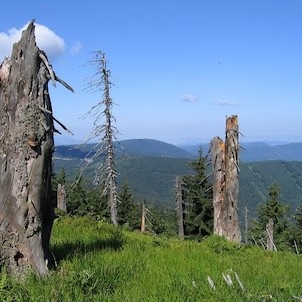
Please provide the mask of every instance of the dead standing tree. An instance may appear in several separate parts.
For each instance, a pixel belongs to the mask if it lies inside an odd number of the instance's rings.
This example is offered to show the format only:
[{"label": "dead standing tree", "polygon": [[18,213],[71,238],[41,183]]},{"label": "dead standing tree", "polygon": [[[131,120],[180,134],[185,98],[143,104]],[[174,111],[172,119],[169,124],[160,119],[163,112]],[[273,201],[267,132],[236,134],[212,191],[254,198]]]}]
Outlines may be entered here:
[{"label": "dead standing tree", "polygon": [[224,192],[225,190],[225,146],[223,141],[220,137],[216,137],[211,140],[211,156],[212,160],[213,180],[213,197],[214,219],[214,234],[218,235],[223,236],[225,228],[224,216],[226,212],[226,203],[224,202],[225,196]]},{"label": "dead standing tree", "polygon": [[180,240],[184,240],[184,221],[183,217],[184,213],[183,205],[182,188],[182,180],[180,176],[177,176],[176,179],[176,197],[177,207],[178,225],[178,236]]},{"label": "dead standing tree", "polygon": [[48,83],[51,79],[54,85],[57,80],[70,89],[68,85],[56,76],[44,53],[36,45],[34,32],[35,28],[33,20],[23,33],[20,41],[14,45],[11,57],[5,59],[0,68],[0,193],[0,266],[5,266],[11,274],[21,277],[31,269],[41,275],[45,275],[54,262],[49,249],[49,242],[54,216],[52,201],[51,179],[52,169],[52,153],[54,149],[53,133],[54,131],[52,109],[48,89]]},{"label": "dead standing tree", "polygon": [[100,51],[96,51],[93,59],[89,63],[96,68],[96,72],[89,83],[87,89],[91,92],[96,92],[103,91],[103,97],[99,103],[90,109],[89,114],[95,117],[94,126],[93,130],[83,144],[95,138],[101,139],[95,147],[96,152],[92,157],[92,161],[93,161],[100,156],[104,157],[105,161],[100,161],[97,166],[97,170],[96,181],[97,183],[105,178],[104,190],[103,190],[102,195],[107,195],[109,207],[110,208],[111,220],[114,225],[118,225],[117,209],[118,201],[118,197],[116,181],[117,172],[115,166],[115,155],[114,140],[116,140],[115,135],[118,131],[113,125],[114,118],[112,114],[112,110],[113,102],[110,96],[110,88],[112,84],[110,81],[110,70],[107,69],[107,64],[104,53]]},{"label": "dead standing tree", "polygon": [[226,134],[225,143],[218,137],[213,138],[211,142],[212,172],[213,170],[213,194],[214,216],[214,234],[225,236],[229,241],[241,242],[241,234],[239,226],[238,208],[237,208],[239,189],[239,159],[238,155],[239,151],[238,134],[239,134],[238,119],[236,115],[228,117],[226,121]]}]

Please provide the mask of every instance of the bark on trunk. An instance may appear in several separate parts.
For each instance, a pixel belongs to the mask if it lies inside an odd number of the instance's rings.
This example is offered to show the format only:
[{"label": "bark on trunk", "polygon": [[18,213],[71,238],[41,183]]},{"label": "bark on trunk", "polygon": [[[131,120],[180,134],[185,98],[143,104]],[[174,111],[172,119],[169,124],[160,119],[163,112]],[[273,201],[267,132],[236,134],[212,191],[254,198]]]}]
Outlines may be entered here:
[{"label": "bark on trunk", "polygon": [[238,137],[238,120],[237,116],[232,116],[227,118],[226,123],[226,136],[225,143],[218,137],[213,138],[211,141],[211,153],[213,177],[213,195],[214,217],[214,234],[225,236],[229,241],[240,242],[241,240],[241,234],[239,226],[239,220],[237,207],[239,190],[239,161],[238,154],[239,150]]},{"label": "bark on trunk", "polygon": [[66,192],[65,185],[63,184],[58,184],[57,193],[57,208],[63,210],[61,211],[67,212],[66,199]]},{"label": "bark on trunk", "polygon": [[51,192],[52,154],[54,148],[53,135],[53,121],[51,104],[48,89],[48,81],[55,76],[51,71],[44,53],[36,46],[34,33],[35,27],[32,21],[23,33],[20,41],[14,45],[11,59],[6,59],[0,67],[0,193],[0,266],[5,265],[9,272],[21,277],[31,269],[44,276],[53,264],[53,260],[49,248],[49,240],[54,217]]},{"label": "bark on trunk", "polygon": [[273,219],[270,219],[266,226],[267,240],[267,245],[266,243],[267,250],[274,251],[276,250],[274,243],[274,224]]},{"label": "bark on trunk", "polygon": [[213,197],[214,219],[214,234],[221,236],[225,235],[225,230],[226,220],[225,222],[226,204],[224,195],[225,189],[225,147],[224,143],[221,138],[216,137],[211,140],[211,156],[212,160],[213,180]]},{"label": "bark on trunk", "polygon": [[227,226],[227,238],[232,241],[239,242],[241,241],[241,232],[239,226],[238,205],[239,187],[239,149],[238,136],[239,134],[238,119],[236,115],[227,118],[226,123],[225,155],[225,196],[227,203],[227,217],[228,221]]}]

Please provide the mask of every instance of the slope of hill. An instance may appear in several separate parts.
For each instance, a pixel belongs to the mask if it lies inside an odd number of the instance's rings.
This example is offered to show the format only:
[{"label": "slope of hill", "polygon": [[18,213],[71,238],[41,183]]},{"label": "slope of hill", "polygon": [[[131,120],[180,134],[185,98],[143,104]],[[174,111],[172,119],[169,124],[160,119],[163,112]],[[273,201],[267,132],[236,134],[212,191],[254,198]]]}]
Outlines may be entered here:
[{"label": "slope of hill", "polygon": [[[116,153],[119,155],[123,154],[125,155],[144,156],[165,157],[172,158],[170,157],[179,158],[191,158],[195,156],[186,151],[182,149],[171,144],[166,143],[161,141],[149,139],[133,139],[131,140],[124,140],[119,142],[115,142]],[[57,146],[53,157],[64,158],[85,158],[90,151],[91,157],[94,153],[94,148],[97,144],[88,144],[79,148],[75,145],[63,146]]]},{"label": "slope of hill", "polygon": [[285,203],[290,204],[293,212],[301,202],[302,198],[302,161],[264,161],[259,162],[241,163],[240,168],[240,189],[239,198],[241,215],[243,215],[244,208],[246,205],[252,215],[256,212],[257,206],[268,198],[268,189],[274,182],[281,188],[280,196],[280,200]]},{"label": "slope of hill", "polygon": [[[176,176],[192,174],[192,169],[189,167],[190,159],[182,158],[174,158],[134,156],[128,157],[117,157],[116,164],[118,173],[117,182],[120,188],[122,184],[126,180],[131,188],[136,201],[140,202],[145,199],[148,202],[154,203],[162,207],[166,207],[169,206],[174,207],[174,188]],[[69,160],[57,158],[53,160],[55,173],[58,173],[63,166],[66,171],[68,180],[74,179],[75,171],[80,168],[81,160],[77,159],[69,159]],[[96,163],[93,163],[85,169],[84,174],[85,178],[92,182],[95,176],[95,169]]]},{"label": "slope of hill", "polygon": [[[302,267],[301,257],[291,253],[279,252],[269,252],[254,246],[244,246],[228,242],[222,237],[211,236],[200,242],[190,240],[184,241],[126,231],[121,228],[117,228],[101,220],[97,221],[87,218],[75,218],[66,217],[55,220],[51,238],[51,249],[57,263],[57,269],[52,271],[46,278],[30,276],[21,281],[8,276],[6,270],[2,269],[0,274],[1,294],[1,301],[90,301],[121,302],[128,301],[135,302],[142,301],[146,302],[161,301],[240,301],[299,301],[302,289],[300,279]],[[225,274],[232,282],[232,286],[228,286],[224,279]]]}]

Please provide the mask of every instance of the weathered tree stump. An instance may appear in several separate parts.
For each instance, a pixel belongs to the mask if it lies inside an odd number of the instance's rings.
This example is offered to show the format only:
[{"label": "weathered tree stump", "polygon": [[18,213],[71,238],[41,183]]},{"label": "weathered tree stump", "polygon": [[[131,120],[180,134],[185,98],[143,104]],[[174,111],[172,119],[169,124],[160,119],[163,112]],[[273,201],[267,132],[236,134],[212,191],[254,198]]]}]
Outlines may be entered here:
[{"label": "weathered tree stump", "polygon": [[59,80],[53,72],[45,54],[36,46],[34,31],[35,27],[32,21],[23,33],[20,41],[14,45],[11,57],[5,60],[0,67],[0,265],[5,266],[9,272],[22,278],[30,269],[41,275],[45,275],[49,268],[53,266],[53,258],[49,249],[49,242],[54,216],[52,201],[51,176],[52,172],[52,155],[54,148],[53,133],[54,129],[51,103],[48,90],[48,83],[50,79]]},{"label": "weathered tree stump", "polygon": [[63,184],[58,184],[57,191],[57,208],[65,212],[67,212],[66,197],[66,192],[65,185]]},{"label": "weathered tree stump", "polygon": [[276,251],[277,250],[275,245],[274,242],[274,223],[273,219],[269,219],[269,221],[266,226],[266,230],[267,240],[266,246],[267,250],[274,251]]},{"label": "weathered tree stump", "polygon": [[211,141],[211,153],[213,177],[213,195],[214,217],[214,234],[225,236],[229,241],[240,242],[241,240],[241,232],[239,226],[238,208],[237,208],[239,189],[239,159],[238,155],[239,151],[238,134],[238,120],[237,116],[232,116],[227,118],[226,123],[226,134],[225,143],[218,137],[213,138]]}]

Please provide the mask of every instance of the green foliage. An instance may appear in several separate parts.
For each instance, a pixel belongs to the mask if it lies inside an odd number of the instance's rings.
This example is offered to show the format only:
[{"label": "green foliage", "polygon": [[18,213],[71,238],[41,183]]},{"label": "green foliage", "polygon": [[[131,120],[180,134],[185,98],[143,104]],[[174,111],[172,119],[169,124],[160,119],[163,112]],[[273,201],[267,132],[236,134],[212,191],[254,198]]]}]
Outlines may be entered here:
[{"label": "green foliage", "polygon": [[195,173],[194,175],[190,175],[182,177],[183,183],[183,199],[185,207],[184,223],[185,229],[185,234],[191,236],[195,236],[202,237],[208,235],[212,233],[213,225],[213,208],[212,201],[213,195],[211,185],[207,180],[206,173],[205,159],[202,155],[202,151],[200,148],[200,154],[199,158],[191,162],[191,166]]},{"label": "green foliage", "polygon": [[159,208],[155,205],[148,205],[149,213],[147,216],[147,227],[149,231],[151,231],[156,234],[165,236],[169,237],[178,235],[177,234],[177,221],[175,213],[175,211],[171,209],[166,209],[164,210]]},{"label": "green foliage", "polygon": [[225,237],[221,236],[213,235],[205,238],[202,242],[203,247],[205,247],[216,253],[223,254],[221,253],[230,252],[235,252],[239,250],[243,246],[238,243],[229,241]]},{"label": "green foliage", "polygon": [[[146,202],[156,204],[160,207],[170,207],[174,205],[173,187],[176,175],[192,174],[192,170],[189,166],[190,159],[184,158],[147,157],[140,156],[140,157],[127,156],[126,158],[122,156],[116,156],[116,170],[120,173],[117,177],[118,187],[121,188],[123,184],[123,180],[126,179],[132,192],[134,200],[137,201],[146,200]],[[80,164],[80,160],[76,159],[70,160],[64,160],[54,159],[54,166],[55,170],[58,174],[62,166],[66,169],[67,178],[71,181],[74,177],[76,167]],[[95,164],[93,163],[84,170],[84,176],[91,184],[95,176]]]},{"label": "green foliage", "polygon": [[[134,157],[129,155],[126,159],[120,155],[116,157],[117,170],[120,174],[117,178],[119,187],[121,187],[123,179],[127,178],[130,187],[135,200],[140,201],[144,199],[148,202],[156,203],[159,207],[172,207],[175,203],[172,189],[177,175],[191,175],[194,171],[189,167],[190,159],[182,158],[148,157],[142,155]],[[243,221],[244,210],[247,206],[251,218],[255,218],[258,205],[266,201],[267,195],[267,188],[273,183],[278,183],[282,189],[279,197],[281,202],[290,202],[292,209],[296,209],[300,201],[302,194],[302,162],[290,161],[291,162],[277,161],[267,161],[263,162],[240,163],[239,192],[239,201],[238,205],[239,209],[240,220]],[[72,180],[76,167],[80,164],[80,160],[75,159],[65,160],[54,159],[54,166],[56,173],[59,173],[61,166],[65,167],[67,179]],[[87,170],[84,175],[91,183],[95,175],[95,166],[91,165]]]},{"label": "green foliage", "polygon": [[135,204],[133,196],[130,188],[127,181],[125,181],[123,185],[119,194],[118,215],[118,220],[120,225],[127,225],[131,230],[134,229],[139,229],[140,227],[140,207],[136,204]]},{"label": "green foliage", "polygon": [[81,177],[77,174],[74,181],[66,185],[66,196],[67,210],[68,214],[73,215],[80,215],[78,216],[89,215],[95,217],[108,217],[108,201],[106,196],[101,196],[102,189],[93,188],[88,185],[88,181],[82,175]]},{"label": "green foliage", "polygon": [[293,252],[296,252],[301,253],[302,251],[302,205],[299,205],[297,208],[295,213],[293,217],[293,223],[292,223],[290,232],[288,240],[291,244]]},{"label": "green foliage", "polygon": [[258,207],[258,219],[253,222],[253,226],[251,230],[251,233],[256,240],[260,240],[265,237],[266,226],[271,218],[274,224],[273,230],[274,242],[278,249],[286,249],[288,242],[288,236],[290,232],[289,223],[289,219],[288,215],[290,209],[288,205],[282,204],[279,200],[280,188],[277,184],[273,184],[273,185],[269,187],[268,192],[269,197],[266,203],[262,204]]},{"label": "green foliage", "polygon": [[302,162],[292,161],[284,162],[286,161],[265,161],[261,162],[240,163],[240,174],[239,179],[240,183],[239,198],[239,209],[241,216],[244,212],[245,205],[248,209],[251,217],[256,217],[257,207],[262,203],[267,202],[267,193],[268,187],[270,187],[272,183],[277,183],[281,189],[279,196],[279,200],[283,203],[290,203],[291,209],[296,209],[300,201],[302,194]]}]

